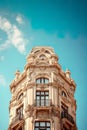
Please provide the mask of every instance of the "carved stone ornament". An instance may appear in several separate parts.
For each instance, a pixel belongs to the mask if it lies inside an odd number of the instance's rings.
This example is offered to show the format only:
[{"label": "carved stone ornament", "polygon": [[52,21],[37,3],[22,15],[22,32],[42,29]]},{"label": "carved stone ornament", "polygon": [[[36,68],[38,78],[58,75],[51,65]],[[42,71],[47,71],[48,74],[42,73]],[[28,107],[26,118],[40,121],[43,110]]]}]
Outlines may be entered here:
[{"label": "carved stone ornament", "polygon": [[41,72],[42,71],[47,69],[45,68],[47,67],[43,66],[39,68]]},{"label": "carved stone ornament", "polygon": [[60,117],[60,113],[58,109],[59,108],[53,107],[52,112],[54,116],[59,117]]},{"label": "carved stone ornament", "polygon": [[63,82],[58,78],[57,77],[57,81],[60,85],[60,86],[64,87],[64,82]]},{"label": "carved stone ornament", "polygon": [[67,98],[62,96],[62,100],[67,104],[69,103],[69,100]]},{"label": "carved stone ornament", "polygon": [[25,112],[29,114],[28,115],[29,117],[33,116],[34,110],[34,106],[33,105],[29,105],[25,108]]}]

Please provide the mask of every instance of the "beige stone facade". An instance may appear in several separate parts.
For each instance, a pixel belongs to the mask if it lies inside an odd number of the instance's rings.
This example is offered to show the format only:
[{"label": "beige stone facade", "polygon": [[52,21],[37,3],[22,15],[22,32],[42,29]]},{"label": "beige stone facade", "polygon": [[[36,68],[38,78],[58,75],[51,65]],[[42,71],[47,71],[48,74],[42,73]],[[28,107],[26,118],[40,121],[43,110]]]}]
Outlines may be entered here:
[{"label": "beige stone facade", "polygon": [[22,73],[19,72],[21,71],[16,71],[15,75],[15,79],[11,82],[10,89],[12,94],[12,98],[10,102],[9,109],[10,118],[9,121],[9,126],[8,130],[77,130],[76,123],[76,100],[74,99],[74,95],[76,87],[76,85],[74,81],[70,76],[70,71],[68,70],[67,69],[65,73],[61,68],[61,67],[58,62],[58,57],[54,52],[54,50],[50,47],[34,47],[30,53],[27,58],[27,62]]}]

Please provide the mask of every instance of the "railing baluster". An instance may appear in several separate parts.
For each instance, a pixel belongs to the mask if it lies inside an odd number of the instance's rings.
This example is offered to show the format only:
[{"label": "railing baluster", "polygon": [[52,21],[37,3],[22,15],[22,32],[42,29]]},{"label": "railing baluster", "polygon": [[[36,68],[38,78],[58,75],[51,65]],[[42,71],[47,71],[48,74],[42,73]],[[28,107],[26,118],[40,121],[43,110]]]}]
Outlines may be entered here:
[{"label": "railing baluster", "polygon": [[18,120],[22,120],[23,118],[23,114],[19,114],[17,115],[13,118],[12,123],[14,123],[18,121]]},{"label": "railing baluster", "polygon": [[36,99],[35,101],[35,105],[40,107],[41,106],[50,106],[51,104],[51,100],[49,99],[40,99],[42,100]]},{"label": "railing baluster", "polygon": [[73,117],[69,114],[67,112],[63,111],[61,114],[61,118],[65,118],[69,120],[70,122],[74,124],[74,122]]}]

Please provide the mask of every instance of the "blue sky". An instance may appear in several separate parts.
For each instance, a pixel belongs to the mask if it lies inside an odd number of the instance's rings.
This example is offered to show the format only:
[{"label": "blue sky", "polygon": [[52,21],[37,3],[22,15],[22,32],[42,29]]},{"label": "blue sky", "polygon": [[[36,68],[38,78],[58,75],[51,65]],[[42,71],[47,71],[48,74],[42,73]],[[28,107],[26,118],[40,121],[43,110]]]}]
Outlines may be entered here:
[{"label": "blue sky", "polygon": [[68,67],[71,72],[71,76],[75,81],[77,85],[75,96],[75,97],[77,101],[77,122],[78,130],[86,130],[87,118],[87,100],[86,102],[87,96],[86,92],[87,88],[87,82],[86,78],[87,70],[87,35],[87,4],[86,0],[31,0],[2,0],[4,1],[0,1],[0,130],[7,130],[8,126],[9,118],[9,112],[8,108],[10,99],[11,99],[11,95],[9,85],[13,79],[15,71],[18,69],[22,72],[26,63],[26,57],[32,48],[32,47],[37,46],[49,46],[53,47],[55,51],[59,58],[59,62],[64,72]]}]

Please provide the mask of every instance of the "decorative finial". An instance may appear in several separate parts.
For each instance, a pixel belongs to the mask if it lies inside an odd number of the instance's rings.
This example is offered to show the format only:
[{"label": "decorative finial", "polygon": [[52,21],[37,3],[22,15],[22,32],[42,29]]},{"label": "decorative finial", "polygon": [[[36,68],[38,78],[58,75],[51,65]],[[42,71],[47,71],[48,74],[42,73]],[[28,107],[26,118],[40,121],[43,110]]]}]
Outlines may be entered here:
[{"label": "decorative finial", "polygon": [[70,74],[69,68],[68,70],[67,68],[65,73],[67,78],[70,78],[71,72]]},{"label": "decorative finial", "polygon": [[15,75],[15,76],[17,80],[20,74],[20,71],[18,70],[16,70]]}]

